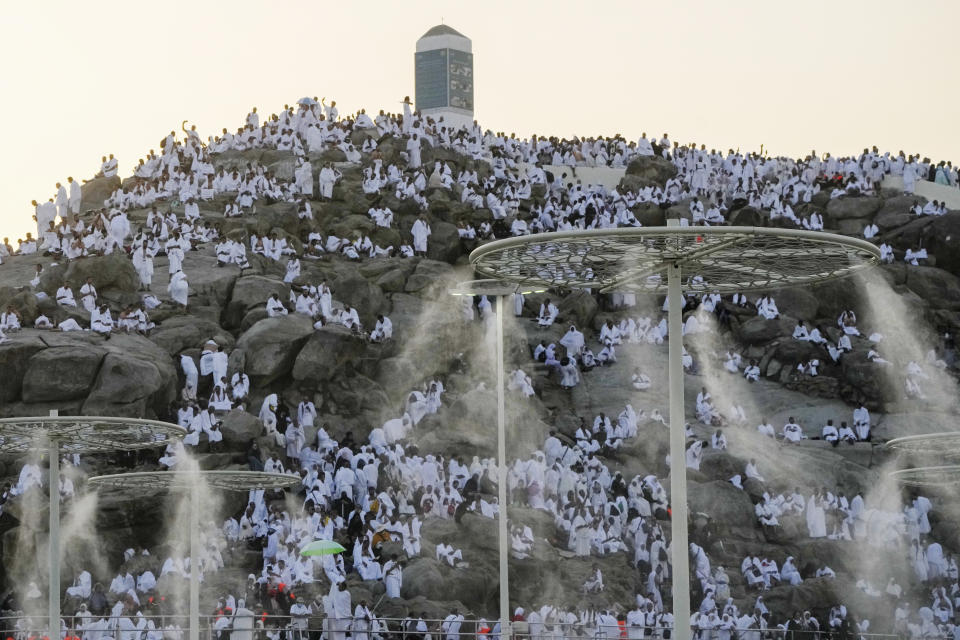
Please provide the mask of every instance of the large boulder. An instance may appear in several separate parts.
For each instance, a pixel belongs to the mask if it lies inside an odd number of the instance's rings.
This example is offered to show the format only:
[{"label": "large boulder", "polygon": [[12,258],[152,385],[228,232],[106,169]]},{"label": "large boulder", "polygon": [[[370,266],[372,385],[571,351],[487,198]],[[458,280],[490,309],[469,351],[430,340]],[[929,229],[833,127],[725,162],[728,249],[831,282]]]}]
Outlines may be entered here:
[{"label": "large boulder", "polygon": [[186,315],[172,317],[164,321],[151,332],[149,338],[153,343],[166,350],[170,355],[174,356],[187,349],[202,347],[207,340],[213,339],[222,347],[227,348],[232,347],[235,341],[232,335],[213,321]]},{"label": "large boulder", "polygon": [[358,271],[352,270],[337,276],[331,283],[331,288],[335,299],[356,309],[363,325],[372,329],[376,321],[376,314],[389,312],[389,303],[379,286],[365,279]]},{"label": "large boulder", "polygon": [[[0,311],[6,311],[7,307],[11,306],[20,314],[24,326],[28,326],[32,324],[38,316],[40,312],[40,302],[35,294],[31,291],[22,291],[9,287],[2,287],[0,290]],[[53,305],[51,311],[57,309]]]},{"label": "large boulder", "polygon": [[223,416],[221,430],[225,442],[229,447],[236,448],[246,447],[251,441],[260,436],[263,431],[263,426],[256,416],[240,409],[236,409]]},{"label": "large boulder", "polygon": [[65,280],[68,285],[77,291],[85,282],[90,278],[100,294],[109,289],[131,292],[137,290],[139,283],[139,278],[131,261],[123,253],[113,253],[105,256],[94,256],[70,262],[65,275]]},{"label": "large boulder", "polygon": [[676,176],[677,170],[675,166],[669,161],[661,157],[655,156],[648,156],[646,157],[640,157],[630,162],[625,171],[627,176],[636,176],[657,185],[662,186],[670,179]]},{"label": "large boulder", "polygon": [[448,222],[434,221],[431,224],[431,234],[428,241],[427,254],[430,259],[454,263],[461,254],[461,242],[458,229],[455,225]]},{"label": "large boulder", "polygon": [[294,177],[294,173],[296,162],[296,157],[292,151],[268,149],[263,152],[260,161],[276,178],[288,181],[292,181]]},{"label": "large boulder", "polygon": [[935,307],[955,310],[960,308],[960,278],[945,270],[933,267],[917,266],[906,270],[906,286],[931,305]]},{"label": "large boulder", "polygon": [[104,201],[111,196],[114,191],[121,186],[121,180],[119,176],[103,177],[92,179],[81,185],[81,210],[99,209],[105,206]]},{"label": "large boulder", "polygon": [[918,202],[922,204],[923,199],[915,196],[904,195],[900,195],[884,199],[882,208],[877,213],[874,219],[874,222],[882,232],[902,226],[910,222],[915,216],[909,211],[913,205]]},{"label": "large boulder", "polygon": [[28,360],[26,372],[23,377],[22,394],[23,400],[29,403],[72,400],[86,397],[92,386],[107,352],[104,348],[78,343],[67,346],[60,346],[39,351]]},{"label": "large boulder", "polygon": [[312,318],[301,314],[291,314],[286,316],[263,319],[255,324],[241,336],[235,347],[245,353],[246,371],[252,382],[259,386],[266,385],[289,372],[300,350],[314,331]]},{"label": "large boulder", "polygon": [[215,255],[197,252],[188,252],[184,260],[184,272],[188,274],[191,300],[191,305],[198,306],[207,304],[222,307],[226,305],[231,296],[232,289],[240,273],[239,267],[235,265],[219,265]]},{"label": "large boulder", "polygon": [[341,325],[330,324],[314,331],[296,357],[292,373],[294,379],[307,385],[318,385],[343,376],[354,366],[355,362],[365,350],[366,344],[362,338]]},{"label": "large boulder", "polygon": [[277,232],[289,241],[295,240],[299,243],[296,235],[299,230],[299,221],[296,202],[278,202],[271,204],[258,203],[256,215],[252,220],[253,226],[251,230],[262,236],[270,233]]},{"label": "large boulder", "polygon": [[728,220],[731,225],[740,226],[768,226],[769,222],[769,214],[764,211],[756,209],[750,206],[745,206],[734,210],[728,214]]},{"label": "large boulder", "polygon": [[937,266],[947,270],[956,275],[960,275],[960,212],[951,212],[943,216],[937,217],[930,226],[930,231],[926,245],[930,254],[935,257]]},{"label": "large boulder", "polygon": [[748,345],[763,344],[784,336],[790,336],[796,323],[793,319],[782,315],[775,319],[768,319],[758,315],[750,318],[740,323],[737,333],[741,341]]},{"label": "large boulder", "polygon": [[691,513],[704,513],[715,521],[729,524],[738,523],[750,523],[754,518],[754,510],[752,502],[746,492],[737,488],[727,480],[717,480],[712,482],[702,483],[690,482],[689,504]]},{"label": "large boulder", "polygon": [[843,197],[830,200],[826,208],[826,217],[828,221],[835,223],[840,220],[871,218],[883,205],[883,200],[878,197]]},{"label": "large boulder", "polygon": [[581,330],[585,330],[586,327],[590,327],[598,310],[598,305],[596,300],[590,293],[580,290],[576,290],[564,298],[558,305],[559,317],[564,323],[569,323],[576,324]]},{"label": "large boulder", "polygon": [[790,287],[782,289],[769,292],[774,299],[780,313],[789,317],[803,320],[809,323],[818,317],[819,305],[819,300],[809,289],[802,287]]},{"label": "large boulder", "polygon": [[258,275],[251,275],[238,278],[233,288],[230,301],[224,310],[224,324],[229,327],[239,327],[246,314],[254,308],[265,307],[266,302],[274,292],[285,302],[289,299],[289,285],[280,280]]},{"label": "large boulder", "polygon": [[119,415],[138,417],[148,414],[156,416],[176,397],[177,373],[168,354],[142,337],[132,336],[117,336],[112,340],[83,408],[86,415]]},{"label": "large boulder", "polygon": [[21,339],[0,345],[0,371],[3,371],[2,381],[0,381],[0,403],[8,403],[19,399],[21,392],[22,382],[32,356],[47,347],[41,339],[32,337],[28,339]]},{"label": "large boulder", "polygon": [[446,263],[432,260],[420,259],[413,273],[408,277],[404,291],[408,293],[416,293],[428,297],[442,293],[445,288],[452,283],[448,280],[453,271],[452,267]]}]

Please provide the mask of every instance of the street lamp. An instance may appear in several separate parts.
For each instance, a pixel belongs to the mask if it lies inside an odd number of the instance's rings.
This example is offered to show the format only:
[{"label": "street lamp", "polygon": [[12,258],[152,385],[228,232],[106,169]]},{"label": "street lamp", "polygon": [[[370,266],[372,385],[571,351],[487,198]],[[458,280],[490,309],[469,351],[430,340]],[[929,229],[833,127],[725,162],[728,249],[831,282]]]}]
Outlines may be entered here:
[{"label": "street lamp", "polygon": [[48,484],[49,490],[49,530],[48,549],[49,563],[48,638],[60,638],[60,526],[59,463],[61,454],[86,454],[120,450],[129,451],[163,446],[186,435],[185,429],[173,424],[150,420],[109,417],[59,416],[57,410],[51,410],[48,417],[25,417],[0,419],[0,454],[21,454],[32,451],[45,451],[49,458]]},{"label": "street lamp", "polygon": [[477,295],[494,296],[497,302],[496,317],[496,378],[497,400],[497,454],[498,476],[497,484],[499,509],[498,520],[499,580],[499,589],[500,639],[509,638],[510,617],[509,600],[508,554],[507,493],[508,471],[506,461],[504,348],[503,323],[507,299],[509,295],[535,293],[539,290],[520,287],[515,283],[505,282],[494,279],[482,279],[462,282],[449,291],[450,295],[472,297]]},{"label": "street lamp", "polygon": [[[681,298],[683,293],[733,293],[814,283],[842,277],[879,262],[879,250],[867,241],[826,233],[801,230],[745,227],[682,227],[673,219],[667,227],[618,228],[536,234],[493,241],[474,250],[469,257],[477,274],[524,286],[598,289],[601,293],[626,290],[656,294],[667,293],[668,303],[670,425],[671,543],[673,613],[676,640],[690,640],[689,567],[682,352],[682,313]],[[683,280],[684,272],[700,277]]]},{"label": "street lamp", "polygon": [[99,476],[88,479],[88,486],[119,490],[129,493],[156,490],[175,490],[188,493],[190,501],[190,515],[189,519],[190,545],[189,640],[199,640],[199,555],[198,492],[201,482],[217,490],[240,491],[283,488],[299,481],[299,477],[282,474],[239,470],[201,470],[175,471],[139,472]]}]

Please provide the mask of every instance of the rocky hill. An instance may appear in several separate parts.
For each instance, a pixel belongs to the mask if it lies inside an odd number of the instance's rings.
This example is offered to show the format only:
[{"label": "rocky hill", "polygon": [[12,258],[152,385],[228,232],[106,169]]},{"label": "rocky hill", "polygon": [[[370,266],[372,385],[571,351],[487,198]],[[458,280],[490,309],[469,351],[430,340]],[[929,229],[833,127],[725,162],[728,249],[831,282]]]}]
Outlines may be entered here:
[{"label": "rocky hill", "polygon": [[[773,292],[781,317],[771,321],[724,299],[725,323],[707,317],[709,331],[686,338],[696,364],[686,379],[687,416],[698,439],[709,440],[717,427],[695,421],[697,392],[707,386],[722,411],[727,450],[705,448],[700,470],[690,470],[691,538],[731,575],[730,595],[743,612],[751,610],[757,594],[747,589],[738,567],[746,554],[797,559],[803,584],[774,586],[763,598],[779,618],[806,608],[825,621],[829,608],[841,601],[880,631],[890,628],[893,613],[854,584],[864,578],[881,591],[890,576],[924,603],[929,599],[910,571],[907,547],[890,550],[882,568],[869,560],[877,550],[861,542],[809,538],[803,516],[784,517],[780,527],[766,529],[758,524],[754,506],[768,494],[817,489],[863,496],[871,508],[901,499],[883,478],[894,463],[881,447],[891,437],[951,428],[955,425],[954,362],[939,337],[960,331],[960,212],[919,218],[906,212],[914,198],[894,193],[831,200],[824,191],[797,211],[823,211],[826,229],[857,236],[872,221],[897,254],[922,245],[930,253],[925,265],[884,264],[869,278]],[[459,239],[457,223],[494,223],[492,212],[461,203],[456,191],[433,185],[425,190],[432,232],[426,257],[349,260],[336,254],[301,261],[301,275],[287,284],[284,263],[250,254],[250,268],[218,265],[213,243],[197,244],[182,261],[191,291],[186,310],[173,303],[165,291],[166,257],[157,256],[153,292],[163,303],[149,314],[156,327],[148,335],[23,329],[0,346],[0,415],[7,417],[59,413],[177,419],[175,406],[185,382],[179,359],[198,357],[209,339],[229,354],[229,373],[244,370],[252,380],[246,411],[237,408],[223,416],[224,446],[213,452],[204,438],[194,452],[203,468],[244,468],[250,443],[285,456],[255,416],[265,396],[277,392],[294,415],[299,401],[313,401],[330,437],[364,443],[372,430],[403,414],[408,393],[435,379],[444,380],[443,407],[419,422],[409,440],[420,454],[488,458],[495,456],[495,409],[489,333],[483,321],[465,322],[461,301],[448,295],[449,285],[472,277],[466,257],[474,242]],[[643,413],[638,436],[598,458],[626,479],[656,475],[668,490],[667,429],[650,418],[655,409],[667,415],[665,344],[623,344],[615,364],[584,373],[582,384],[568,391],[530,353],[541,340],[556,342],[574,322],[592,345],[605,320],[649,315],[658,323],[663,299],[640,299],[635,308],[614,308],[609,297],[586,292],[554,291],[526,297],[522,317],[509,317],[507,372],[519,367],[531,376],[536,395],[528,399],[510,392],[508,447],[511,459],[528,459],[554,428],[566,443],[574,443],[577,428],[600,413],[616,417],[627,403]],[[330,200],[311,200],[312,219],[301,219],[294,203],[261,201],[237,218],[221,216],[234,193],[200,203],[201,218],[231,238],[276,234],[301,252],[310,232],[349,238],[363,234],[382,247],[406,243],[420,210],[413,199],[398,200],[391,191],[364,195],[362,170],[372,162],[348,163],[340,150],[307,155],[315,166],[334,161],[343,175]],[[450,606],[490,617],[497,613],[496,521],[469,512],[460,519],[430,518],[424,523],[422,555],[409,558],[400,599],[382,598],[377,613],[386,616],[421,610],[443,617]],[[527,607],[549,603],[576,608],[632,608],[636,592],[646,592],[645,574],[630,566],[631,552],[577,558],[566,549],[552,515],[529,506],[522,490],[514,491],[510,522],[530,526],[536,540],[527,558],[511,560],[511,603]],[[113,310],[141,302],[137,272],[125,253],[62,261],[39,255],[10,257],[0,267],[0,310],[12,304],[28,328],[41,313],[58,323],[71,316],[87,327],[90,315],[80,307],[65,309],[54,302],[57,288],[66,282],[76,291],[89,277]],[[102,542],[104,562],[95,578],[106,585],[122,566],[123,549],[144,546],[163,559],[175,526],[163,501],[104,497],[90,526]],[[308,315],[267,316],[265,304],[274,292],[287,302],[293,285],[328,283],[336,303],[353,306],[368,331],[381,313],[393,322],[394,338],[379,344],[334,323],[316,329]],[[19,558],[44,544],[44,515],[21,498],[9,502],[1,519],[5,593],[22,589]],[[767,420],[778,432],[791,415],[814,438],[826,420],[847,421],[861,402],[873,413],[873,441],[835,447],[813,439],[793,445],[757,435],[755,425]],[[850,352],[834,365],[821,347],[790,337],[798,319],[838,336],[837,317],[852,309],[861,323]],[[205,587],[203,608],[212,609],[218,597],[239,591],[248,573],[260,573],[260,553],[240,550]],[[257,162],[282,180],[294,178],[294,152],[249,149],[213,155],[215,168],[233,169]],[[957,514],[948,497],[933,493],[932,533],[951,555],[960,550]],[[158,453],[139,460],[107,455],[83,459],[76,479],[80,493],[85,475],[155,467]],[[669,162],[645,158],[629,165],[620,190],[663,184],[673,175]],[[424,165],[439,161],[489,177],[491,166],[448,149],[423,147]],[[903,368],[912,358],[930,369],[928,400],[905,397]],[[632,211],[645,226],[691,215],[685,201],[666,207],[641,203]],[[723,354],[730,349],[760,365],[760,380],[752,384],[723,370]],[[82,210],[99,209],[122,180],[99,178],[84,184]],[[384,585],[349,574],[353,602],[381,600]],[[69,584],[89,561],[70,552],[90,542],[79,538],[67,548],[62,582]],[[434,547],[442,541],[462,550],[470,568],[453,568],[435,558]],[[769,212],[745,207],[730,214],[732,224],[770,225]],[[402,140],[386,134],[376,141],[384,164],[399,163]],[[558,322],[542,330],[534,320],[546,297],[558,303]],[[224,496],[214,524],[242,512],[245,496]],[[583,595],[579,589],[597,563],[607,586],[600,594]],[[753,457],[766,481],[748,479],[741,491],[730,482]],[[867,359],[872,331],[885,334],[886,366]],[[530,198],[520,202],[518,215],[527,219],[545,197],[545,187],[535,184]],[[392,228],[376,227],[367,210],[384,205],[396,214]],[[24,459],[7,456],[0,467],[6,481],[16,484]],[[635,391],[629,377],[637,367],[652,377],[651,390]],[[817,377],[801,374],[796,366],[817,357],[823,363]],[[922,361],[933,348],[950,365],[945,371]],[[147,208],[127,211],[134,229],[146,222]],[[748,420],[737,424],[725,408],[741,404]],[[358,146],[377,132],[358,129],[351,140]],[[835,580],[812,575],[825,564],[837,573]],[[167,202],[161,208],[183,216],[183,203]],[[37,263],[44,266],[38,287],[29,287]],[[329,589],[323,580],[307,590],[312,595]],[[286,504],[298,510],[303,499],[288,495]],[[483,482],[481,494],[496,495],[492,482]]]}]

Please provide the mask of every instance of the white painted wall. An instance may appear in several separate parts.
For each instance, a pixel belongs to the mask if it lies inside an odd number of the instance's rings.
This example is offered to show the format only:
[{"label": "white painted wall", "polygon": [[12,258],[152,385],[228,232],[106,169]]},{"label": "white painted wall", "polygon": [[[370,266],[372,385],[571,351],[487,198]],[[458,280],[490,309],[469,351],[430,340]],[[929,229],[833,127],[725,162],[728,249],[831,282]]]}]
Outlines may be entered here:
[{"label": "white painted wall", "polygon": [[[559,181],[565,172],[568,176],[563,179],[564,183],[577,183],[578,180],[582,185],[597,184],[603,185],[608,191],[616,188],[625,173],[625,168],[595,167],[578,166],[578,167],[547,165],[543,165],[543,170],[551,172]],[[521,170],[525,171],[528,165],[527,163],[517,163]]]},{"label": "white painted wall", "polygon": [[[915,184],[915,194],[923,197],[929,200],[935,200],[946,203],[948,209],[955,210],[960,210],[960,189],[951,186],[943,185],[923,180],[917,180]],[[899,176],[887,176],[881,183],[883,188],[903,190],[903,179]]]},{"label": "white painted wall", "polygon": [[451,124],[455,127],[472,127],[474,120],[473,114],[464,110],[447,107],[439,107],[441,108],[422,109],[421,112],[424,116],[428,116],[436,120],[440,117],[443,117],[445,123]]}]

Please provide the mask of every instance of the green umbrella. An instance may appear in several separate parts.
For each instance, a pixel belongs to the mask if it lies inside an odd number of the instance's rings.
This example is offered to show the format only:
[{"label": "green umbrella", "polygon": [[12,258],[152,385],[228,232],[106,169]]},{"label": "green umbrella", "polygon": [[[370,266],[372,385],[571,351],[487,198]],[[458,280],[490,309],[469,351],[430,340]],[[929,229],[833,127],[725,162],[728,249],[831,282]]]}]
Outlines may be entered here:
[{"label": "green umbrella", "polygon": [[300,555],[305,556],[317,556],[337,554],[345,551],[345,548],[336,542],[328,540],[316,540],[307,544],[300,549]]}]

